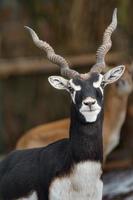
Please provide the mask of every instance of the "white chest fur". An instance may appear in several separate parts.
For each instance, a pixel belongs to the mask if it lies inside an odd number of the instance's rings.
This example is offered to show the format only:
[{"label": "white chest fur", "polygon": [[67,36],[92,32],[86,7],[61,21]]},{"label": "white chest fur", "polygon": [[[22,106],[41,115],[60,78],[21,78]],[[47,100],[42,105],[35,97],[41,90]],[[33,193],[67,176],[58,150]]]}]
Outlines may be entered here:
[{"label": "white chest fur", "polygon": [[34,191],[32,194],[27,197],[16,199],[19,200],[38,200],[37,193]]},{"label": "white chest fur", "polygon": [[52,183],[50,187],[49,194],[49,199],[52,200],[77,200],[102,200],[102,192],[103,184],[101,180],[100,179],[102,171],[101,170],[101,164],[97,162],[96,162],[86,161],[88,162],[83,162],[76,165],[75,166],[72,172],[69,176],[58,178],[55,179]]}]

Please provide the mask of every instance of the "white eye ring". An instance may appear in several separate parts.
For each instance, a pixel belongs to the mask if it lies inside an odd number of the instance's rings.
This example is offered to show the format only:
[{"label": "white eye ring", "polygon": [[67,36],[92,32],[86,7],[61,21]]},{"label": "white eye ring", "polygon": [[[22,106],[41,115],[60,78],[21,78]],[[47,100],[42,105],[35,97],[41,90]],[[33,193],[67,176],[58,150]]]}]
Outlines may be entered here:
[{"label": "white eye ring", "polygon": [[101,74],[99,74],[99,80],[93,83],[93,86],[96,88],[100,87],[103,80],[103,75]]},{"label": "white eye ring", "polygon": [[80,91],[81,90],[81,86],[80,85],[76,85],[74,84],[72,78],[69,82],[70,86],[71,87],[76,91]]}]

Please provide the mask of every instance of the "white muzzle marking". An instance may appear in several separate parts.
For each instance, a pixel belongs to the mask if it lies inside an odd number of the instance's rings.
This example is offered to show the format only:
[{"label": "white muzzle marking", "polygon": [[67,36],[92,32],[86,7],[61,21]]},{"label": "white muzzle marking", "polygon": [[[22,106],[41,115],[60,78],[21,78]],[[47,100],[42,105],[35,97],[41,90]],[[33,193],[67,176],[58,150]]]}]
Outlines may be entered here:
[{"label": "white muzzle marking", "polygon": [[[82,103],[82,105],[79,111],[80,111],[80,112],[84,117],[87,123],[88,122],[95,122],[99,113],[100,113],[101,109],[102,108],[98,105],[97,100],[91,97],[87,97]],[[91,104],[91,108],[87,105],[90,103]]]}]

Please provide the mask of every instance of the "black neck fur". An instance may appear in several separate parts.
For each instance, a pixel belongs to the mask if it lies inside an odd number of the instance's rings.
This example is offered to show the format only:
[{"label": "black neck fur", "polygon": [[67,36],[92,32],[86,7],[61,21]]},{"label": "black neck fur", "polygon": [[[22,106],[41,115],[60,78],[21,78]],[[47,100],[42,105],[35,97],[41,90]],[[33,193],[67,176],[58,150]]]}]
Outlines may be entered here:
[{"label": "black neck fur", "polygon": [[79,162],[88,160],[95,161],[100,161],[102,164],[103,158],[103,141],[102,136],[103,116],[103,110],[100,112],[96,121],[92,123],[86,123],[81,120],[79,116],[78,110],[76,108],[74,104],[72,104],[71,109],[71,115],[70,134],[70,147],[72,152],[72,156],[74,160],[74,162]]}]

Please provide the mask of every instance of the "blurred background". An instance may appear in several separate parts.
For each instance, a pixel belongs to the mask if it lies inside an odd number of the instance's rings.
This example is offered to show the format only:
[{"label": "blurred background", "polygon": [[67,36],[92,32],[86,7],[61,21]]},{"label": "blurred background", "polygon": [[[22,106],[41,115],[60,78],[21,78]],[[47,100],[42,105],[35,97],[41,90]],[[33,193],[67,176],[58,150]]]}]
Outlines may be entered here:
[{"label": "blurred background", "polygon": [[[59,69],[45,60],[45,54],[34,45],[28,33],[24,28],[24,25],[28,25],[34,29],[42,39],[44,39],[52,45],[58,54],[64,55],[71,62],[72,66],[75,65],[80,68],[79,70],[87,71],[91,65],[95,63],[95,54],[96,50],[101,43],[102,36],[105,29],[110,22],[113,10],[116,6],[118,9],[118,27],[113,36],[113,45],[110,56],[107,57],[108,64],[113,64],[129,63],[132,61],[133,47],[133,28],[132,24],[133,14],[133,1],[129,0],[112,0],[107,2],[106,0],[95,1],[91,0],[71,0],[66,1],[62,0],[20,0],[0,0],[0,106],[0,152],[12,150],[17,140],[25,131],[34,126],[46,122],[51,121],[65,117],[69,115],[69,108],[68,110],[69,99],[66,93],[56,91],[49,86],[47,79],[49,75],[55,74],[59,74]],[[131,125],[127,120],[126,127]]]},{"label": "blurred background", "polygon": [[[101,43],[102,36],[105,29],[111,20],[112,12],[116,6],[118,9],[118,25],[117,30],[113,35],[113,46],[107,58],[107,63],[114,66],[117,64],[131,64],[133,60],[133,1],[131,0],[71,0],[14,0],[0,0],[0,154],[7,153],[15,147],[17,141],[26,131],[34,126],[60,119],[69,116],[69,98],[66,92],[57,91],[50,86],[47,80],[48,76],[55,74],[59,74],[59,68],[46,60],[44,52],[35,47],[28,32],[24,28],[25,25],[32,27],[38,34],[41,39],[45,40],[52,45],[57,53],[62,55],[70,61],[72,67],[84,72],[88,70],[95,63],[95,53],[98,47]],[[117,156],[117,152],[121,151],[123,156],[123,150],[133,158],[133,94],[130,94],[128,103],[126,119],[121,132],[121,143],[113,155],[114,160]],[[114,105],[110,104],[111,108]]]}]

